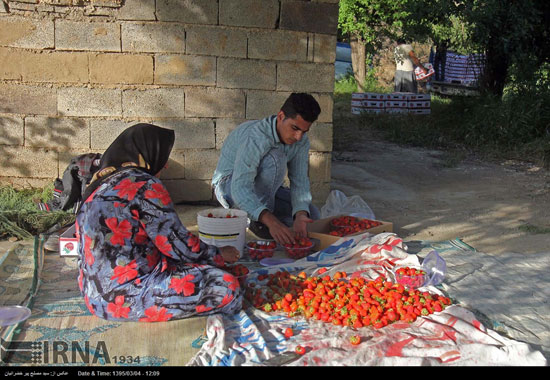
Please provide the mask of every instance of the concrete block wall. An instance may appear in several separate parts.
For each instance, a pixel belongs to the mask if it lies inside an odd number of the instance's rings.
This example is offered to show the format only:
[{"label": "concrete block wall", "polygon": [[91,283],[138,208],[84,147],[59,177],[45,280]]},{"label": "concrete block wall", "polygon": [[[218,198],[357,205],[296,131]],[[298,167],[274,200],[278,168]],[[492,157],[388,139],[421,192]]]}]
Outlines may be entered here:
[{"label": "concrete block wall", "polygon": [[168,169],[162,177],[175,202],[213,200],[210,182],[224,140],[230,131],[244,121],[261,118],[276,113],[290,92],[310,92],[317,98],[322,108],[320,118],[311,128],[310,178],[315,202],[323,204],[330,189],[330,163],[332,147],[332,119],[335,51],[339,0],[4,0],[0,6],[0,182],[18,185],[43,186],[62,174],[71,157],[88,152],[103,152],[122,130],[138,122],[148,122],[176,130],[176,141]]}]

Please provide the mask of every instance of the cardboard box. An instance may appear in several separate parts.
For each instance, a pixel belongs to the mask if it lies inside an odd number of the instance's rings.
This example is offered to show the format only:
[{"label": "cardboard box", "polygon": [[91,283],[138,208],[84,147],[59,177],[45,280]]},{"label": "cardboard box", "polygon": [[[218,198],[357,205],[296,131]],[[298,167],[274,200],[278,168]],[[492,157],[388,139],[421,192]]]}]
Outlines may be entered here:
[{"label": "cardboard box", "polygon": [[386,108],[385,111],[386,113],[391,114],[407,114],[409,113],[409,109],[407,108]]},{"label": "cardboard box", "polygon": [[365,102],[364,100],[362,106],[368,108],[375,108],[379,109],[380,108],[384,108],[385,102],[383,101],[378,101],[366,100]]},{"label": "cardboard box", "polygon": [[384,112],[384,109],[382,108],[377,108],[357,107],[352,107],[351,113],[357,115],[364,113],[380,113]]},{"label": "cardboard box", "polygon": [[[339,215],[317,220],[312,223],[308,224],[308,233],[309,237],[319,239],[320,241],[320,245],[318,249],[322,250],[331,245],[340,239],[341,237],[328,234],[330,233],[331,227],[330,223],[332,219],[336,218],[344,215]],[[393,223],[384,221],[377,221],[382,223],[381,225],[353,234],[347,236],[352,236],[360,234],[367,232],[372,234],[376,234],[384,232],[393,232]]]},{"label": "cardboard box", "polygon": [[386,108],[407,108],[408,104],[409,103],[405,100],[386,100],[384,106]]},{"label": "cardboard box", "polygon": [[431,101],[427,100],[422,100],[424,101],[409,101],[408,104],[408,108],[412,109],[423,108],[430,108],[431,106]]},{"label": "cardboard box", "polygon": [[379,93],[368,92],[366,93],[352,93],[352,100],[384,100],[385,98],[385,94]]},{"label": "cardboard box", "polygon": [[386,94],[385,95],[385,100],[390,101],[407,101],[412,93],[402,92],[392,92],[394,93]]},{"label": "cardboard box", "polygon": [[427,74],[424,74],[420,68],[421,67],[416,67],[414,71],[415,72],[415,76],[417,80],[423,80],[428,78],[435,74],[435,71],[431,63],[424,63],[423,66],[428,70]]},{"label": "cardboard box", "polygon": [[73,224],[72,226],[60,235],[59,242],[59,250],[60,256],[78,256],[78,241],[75,234],[75,225]]}]

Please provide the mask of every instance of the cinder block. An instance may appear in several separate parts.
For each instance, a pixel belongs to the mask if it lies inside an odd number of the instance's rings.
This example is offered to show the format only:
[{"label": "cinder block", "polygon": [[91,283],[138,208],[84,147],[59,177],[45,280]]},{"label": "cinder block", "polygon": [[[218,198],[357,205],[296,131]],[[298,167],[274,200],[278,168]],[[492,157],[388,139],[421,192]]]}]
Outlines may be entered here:
[{"label": "cinder block", "polygon": [[139,1],[124,1],[122,5],[118,11],[117,19],[122,20],[150,21],[155,21],[155,0],[141,0]]},{"label": "cinder block", "polygon": [[290,63],[282,62],[278,64],[277,73],[277,91],[305,92],[323,92],[332,93],[334,90],[334,65],[325,64],[303,63]]},{"label": "cinder block", "polygon": [[119,135],[127,128],[138,123],[136,122],[128,122],[121,120],[113,120],[91,119],[90,122],[90,147],[93,152],[97,152],[101,150],[106,150],[118,135]]},{"label": "cinder block", "polygon": [[88,59],[86,53],[74,52],[70,53],[54,52],[43,52],[39,53],[26,50],[18,49],[0,48],[0,74],[3,79],[16,79],[28,82],[39,82],[62,83],[67,82],[71,83],[75,82],[84,83],[88,81]]},{"label": "cinder block", "polygon": [[193,85],[216,86],[216,58],[208,56],[178,55],[155,55],[155,83],[169,85]]},{"label": "cinder block", "polygon": [[274,114],[278,113],[285,101],[291,93],[289,92],[254,91],[247,91],[246,114],[246,119],[250,119],[254,120],[261,119]]},{"label": "cinder block", "polygon": [[98,51],[121,51],[121,40],[120,26],[118,23],[96,22],[82,22],[59,19],[55,21],[55,47],[59,50],[75,50]]},{"label": "cinder block", "polygon": [[0,17],[0,45],[5,46],[34,49],[51,49],[55,47],[54,36],[54,20],[25,18],[16,16]]},{"label": "cinder block", "polygon": [[215,141],[216,149],[221,149],[225,140],[231,131],[232,131],[236,128],[241,124],[247,120],[243,119],[217,119],[215,127]]},{"label": "cinder block", "polygon": [[121,94],[121,90],[117,89],[86,88],[78,87],[64,87],[58,89],[58,105],[59,115],[72,116],[87,116],[91,117],[98,116],[122,116]]},{"label": "cinder block", "polygon": [[185,117],[185,100],[183,88],[155,88],[157,89],[137,90],[125,90],[122,94],[122,99],[123,113],[124,117]]},{"label": "cinder block", "polygon": [[277,60],[305,62],[307,58],[308,40],[307,33],[288,31],[275,30],[271,31],[256,31],[249,35],[248,44],[248,57],[254,59]]},{"label": "cinder block", "polygon": [[115,84],[153,84],[153,57],[145,55],[110,53],[109,54],[101,53],[99,54],[90,54],[89,58],[90,74],[90,80],[92,83]]},{"label": "cinder block", "polygon": [[210,180],[162,180],[171,197],[174,204],[187,201],[209,201],[213,199],[213,192],[211,187]]},{"label": "cinder block", "polygon": [[313,37],[313,61],[317,63],[329,63],[334,64],[336,57],[336,48],[337,38],[335,35],[315,34],[311,37]]},{"label": "cinder block", "polygon": [[219,157],[219,151],[214,149],[204,150],[197,150],[195,149],[186,151],[185,156],[185,179],[200,179],[211,180],[213,174],[216,168]]},{"label": "cinder block", "polygon": [[57,115],[57,100],[56,89],[52,88],[13,84],[0,84],[0,113],[10,113],[30,115]]},{"label": "cinder block", "polygon": [[27,117],[25,120],[25,146],[48,148],[59,150],[75,149],[80,148],[85,149],[90,147],[90,138],[89,125],[86,119],[77,118]]},{"label": "cinder block", "polygon": [[185,179],[185,156],[184,151],[178,150],[172,150],[168,163],[166,168],[162,170],[160,178],[164,183],[164,180]]},{"label": "cinder block", "polygon": [[220,57],[238,57],[245,58],[247,54],[247,35],[244,30],[219,27],[195,26],[191,26],[187,28],[186,49],[186,54],[212,55]]},{"label": "cinder block", "polygon": [[312,94],[319,104],[321,109],[321,112],[318,118],[317,122],[324,123],[332,123],[333,119],[333,107],[334,103],[333,99],[332,94]]},{"label": "cinder block", "polygon": [[331,190],[331,182],[310,182],[310,191],[312,195],[313,203],[319,207],[322,207],[326,202]]},{"label": "cinder block", "polygon": [[310,151],[325,152],[331,152],[333,147],[333,127],[331,123],[323,123],[315,122],[311,127],[308,133],[308,135],[310,142]]},{"label": "cinder block", "polygon": [[57,151],[39,148],[33,148],[9,146],[0,146],[0,167],[2,167],[2,176],[7,177],[23,177],[46,178],[57,178],[58,172]]},{"label": "cinder block", "polygon": [[159,21],[173,21],[191,24],[217,24],[218,20],[218,4],[217,0],[156,0],[156,14]]},{"label": "cinder block", "polygon": [[331,176],[331,153],[317,152],[309,152],[309,177],[311,182],[330,182]]},{"label": "cinder block", "polygon": [[128,22],[121,25],[122,51],[137,52],[166,52],[185,53],[185,28],[181,25],[157,23],[132,23]]},{"label": "cinder block", "polygon": [[212,117],[235,118],[244,118],[245,110],[245,96],[242,90],[210,88],[188,88],[186,91],[186,104],[185,113],[187,117]]},{"label": "cinder block", "polygon": [[220,0],[219,7],[219,21],[220,25],[236,26],[243,27],[256,27],[266,29],[275,29],[279,15],[279,0]]},{"label": "cinder block", "polygon": [[187,118],[185,119],[172,119],[154,120],[152,123],[161,127],[173,129],[175,132],[175,141],[173,149],[177,150],[192,149],[211,149],[215,148],[215,130],[214,121],[209,119],[201,119]]},{"label": "cinder block", "polygon": [[317,2],[295,1],[281,1],[280,29],[285,29],[318,33],[336,35],[338,23],[338,15],[339,9],[338,4]]},{"label": "cinder block", "polygon": [[276,63],[256,60],[225,58],[219,58],[217,69],[217,86],[224,88],[236,88],[253,89],[274,90],[276,86]]},{"label": "cinder block", "polygon": [[2,116],[0,119],[0,145],[23,145],[24,141],[24,122],[22,117],[8,116]]}]

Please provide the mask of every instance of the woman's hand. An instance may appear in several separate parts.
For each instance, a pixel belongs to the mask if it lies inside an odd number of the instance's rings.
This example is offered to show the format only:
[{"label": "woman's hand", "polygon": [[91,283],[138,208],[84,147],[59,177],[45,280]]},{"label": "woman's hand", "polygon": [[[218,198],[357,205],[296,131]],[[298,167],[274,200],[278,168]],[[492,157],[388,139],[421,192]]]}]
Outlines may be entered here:
[{"label": "woman's hand", "polygon": [[219,248],[220,252],[221,255],[225,262],[231,264],[235,262],[240,258],[240,254],[239,252],[235,247],[231,246],[224,246]]}]

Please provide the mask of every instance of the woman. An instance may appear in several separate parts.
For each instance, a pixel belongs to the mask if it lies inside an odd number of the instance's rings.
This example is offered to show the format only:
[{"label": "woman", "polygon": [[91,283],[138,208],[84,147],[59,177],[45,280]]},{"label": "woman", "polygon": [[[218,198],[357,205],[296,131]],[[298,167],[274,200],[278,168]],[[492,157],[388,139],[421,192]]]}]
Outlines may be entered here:
[{"label": "woman", "polygon": [[231,264],[239,258],[239,251],[233,247],[219,248],[205,244],[183,226],[175,210],[168,193],[157,176],[166,165],[174,142],[174,131],[147,124],[137,124],[124,131],[103,154],[99,167],[83,197],[84,201],[77,215],[76,228],[79,241],[79,285],[91,314],[108,320],[149,322],[173,320],[194,316],[221,313],[234,314],[242,308],[242,291],[236,278],[219,268],[226,262]]}]

